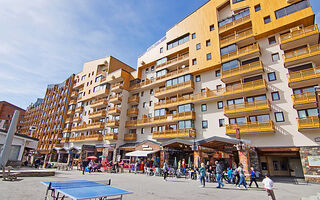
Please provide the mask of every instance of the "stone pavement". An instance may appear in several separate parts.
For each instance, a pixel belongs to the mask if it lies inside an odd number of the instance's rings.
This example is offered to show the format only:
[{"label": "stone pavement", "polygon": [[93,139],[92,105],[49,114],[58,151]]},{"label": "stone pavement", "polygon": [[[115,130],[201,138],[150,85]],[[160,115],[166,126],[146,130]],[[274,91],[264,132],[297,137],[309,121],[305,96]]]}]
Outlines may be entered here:
[{"label": "stone pavement", "polygon": [[[178,179],[174,178],[168,178],[168,181],[163,181],[163,177],[152,177],[140,174],[118,174],[94,173],[82,175],[80,171],[58,171],[55,177],[22,177],[18,182],[6,182],[0,181],[0,200],[23,200],[36,200],[44,199],[46,187],[39,182],[43,181],[66,180],[88,180],[97,181],[102,183],[106,183],[108,178],[112,178],[112,186],[128,190],[133,192],[133,194],[125,195],[123,199],[127,200],[132,199],[139,200],[143,199],[160,200],[174,200],[178,199],[191,200],[222,199],[227,200],[248,199],[260,199],[258,200],[268,199],[266,193],[263,189],[251,188],[247,190],[239,189],[228,183],[223,189],[216,189],[217,183],[208,183],[205,188],[199,188],[200,183],[199,181],[189,180],[182,178]],[[275,193],[278,200],[299,200],[303,197],[307,197],[318,194],[316,193],[320,191],[320,185],[316,184],[310,184],[303,183],[297,184],[283,179],[275,182]],[[262,186],[261,182],[257,183]]]}]

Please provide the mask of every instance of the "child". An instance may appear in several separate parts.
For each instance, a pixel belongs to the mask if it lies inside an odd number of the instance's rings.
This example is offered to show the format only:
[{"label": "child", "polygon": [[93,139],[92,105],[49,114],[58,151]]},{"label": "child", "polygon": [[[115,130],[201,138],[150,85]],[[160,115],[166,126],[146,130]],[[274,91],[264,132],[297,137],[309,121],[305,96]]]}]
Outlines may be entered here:
[{"label": "child", "polygon": [[201,163],[201,168],[199,170],[200,177],[200,181],[202,185],[202,187],[205,187],[205,179],[206,173],[205,164],[203,163]]},{"label": "child", "polygon": [[264,188],[266,189],[268,196],[270,196],[272,200],[276,200],[273,189],[273,184],[274,184],[272,180],[269,178],[269,174],[266,174],[265,177],[262,182],[264,184]]}]

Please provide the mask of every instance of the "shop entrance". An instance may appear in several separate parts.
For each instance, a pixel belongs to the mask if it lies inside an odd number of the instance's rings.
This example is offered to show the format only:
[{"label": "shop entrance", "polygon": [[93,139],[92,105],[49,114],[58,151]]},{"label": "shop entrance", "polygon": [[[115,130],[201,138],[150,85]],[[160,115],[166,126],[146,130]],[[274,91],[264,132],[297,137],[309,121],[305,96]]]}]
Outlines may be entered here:
[{"label": "shop entrance", "polygon": [[163,151],[166,152],[166,159],[168,160],[168,164],[169,166],[177,169],[180,162],[180,168],[183,163],[184,163],[186,167],[190,167],[193,166],[194,157],[194,153],[192,149],[193,143],[189,141],[180,139],[174,139],[169,141],[162,144],[163,148]]}]

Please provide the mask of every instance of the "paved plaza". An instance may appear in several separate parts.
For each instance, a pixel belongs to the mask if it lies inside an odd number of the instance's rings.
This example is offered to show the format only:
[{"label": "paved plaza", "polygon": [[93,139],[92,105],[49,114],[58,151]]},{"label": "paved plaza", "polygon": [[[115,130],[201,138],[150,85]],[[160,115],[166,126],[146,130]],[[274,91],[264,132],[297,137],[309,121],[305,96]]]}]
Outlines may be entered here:
[{"label": "paved plaza", "polygon": [[[168,181],[164,181],[162,177],[153,177],[140,174],[127,174],[129,173],[119,174],[93,173],[82,175],[80,171],[58,171],[55,177],[21,177],[19,181],[13,182],[6,182],[0,181],[0,200],[15,199],[36,200],[44,199],[46,187],[39,182],[43,181],[76,180],[88,180],[106,183],[108,178],[112,178],[112,186],[128,190],[133,192],[133,194],[125,195],[123,199],[173,200],[178,199],[191,200],[222,199],[226,200],[230,199],[234,200],[239,199],[260,199],[258,200],[268,199],[266,193],[263,189],[251,188],[247,190],[239,189],[228,183],[223,189],[216,189],[217,183],[208,183],[206,187],[204,188],[199,187],[200,183],[198,181],[181,178],[168,178]],[[277,199],[290,200],[301,199],[301,197],[308,197],[314,195],[320,191],[320,185],[316,184],[308,184],[301,181],[297,184],[292,181],[276,180],[275,183],[275,192]],[[258,183],[262,186],[261,182]]]}]

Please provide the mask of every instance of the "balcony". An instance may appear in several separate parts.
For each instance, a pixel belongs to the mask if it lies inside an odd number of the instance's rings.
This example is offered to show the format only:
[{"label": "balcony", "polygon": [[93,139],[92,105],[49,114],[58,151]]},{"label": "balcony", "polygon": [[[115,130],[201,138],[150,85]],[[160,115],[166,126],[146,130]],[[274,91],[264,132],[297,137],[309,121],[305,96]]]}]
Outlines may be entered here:
[{"label": "balcony", "polygon": [[66,118],[65,123],[72,123],[73,121],[73,119],[71,118]]},{"label": "balcony", "polygon": [[136,95],[129,97],[128,100],[128,104],[134,105],[138,105],[139,103],[139,101],[140,97]]},{"label": "balcony", "polygon": [[127,116],[130,117],[138,116],[139,110],[138,108],[129,108],[127,111]]},{"label": "balcony", "polygon": [[242,103],[238,104],[228,105],[224,107],[224,114],[228,117],[235,117],[244,115],[256,115],[265,114],[270,112],[271,108],[269,100],[265,99],[263,100],[255,101]]},{"label": "balcony", "polygon": [[70,126],[71,127],[67,127],[63,129],[63,133],[66,133],[71,132],[72,127]]},{"label": "balcony", "polygon": [[76,105],[77,104],[77,100],[73,99],[71,101],[70,99],[69,105]]},{"label": "balcony", "polygon": [[256,133],[260,134],[267,133],[274,133],[275,131],[275,129],[273,121],[269,120],[271,121],[263,121],[251,122],[235,124],[230,124],[226,125],[226,134],[229,135],[235,135],[236,133],[236,129],[239,129],[241,134],[248,133]]},{"label": "balcony", "polygon": [[126,127],[144,126],[149,125],[161,124],[165,124],[182,120],[195,119],[195,113],[192,111],[188,111],[188,112],[172,114],[165,115],[163,116],[149,117],[145,117],[141,119],[135,120],[131,120],[126,122]]},{"label": "balcony", "polygon": [[93,102],[90,104],[91,108],[100,108],[107,107],[108,103],[109,102],[105,99],[101,99],[97,100]]},{"label": "balcony", "polygon": [[225,62],[236,59],[246,59],[252,57],[261,55],[260,54],[260,48],[258,44],[253,44],[242,48],[240,48],[235,51],[222,55],[221,56],[221,61],[224,62]]},{"label": "balcony", "polygon": [[223,88],[216,90],[209,90],[209,89],[205,92],[200,93],[191,95],[186,97],[178,97],[175,99],[168,99],[162,102],[156,103],[155,104],[155,109],[174,107],[181,104],[200,102],[204,102],[213,100],[231,98],[237,98],[246,95],[257,95],[265,93],[267,91],[267,87],[266,83],[264,79],[260,79],[260,80],[253,81]]},{"label": "balcony", "polygon": [[97,122],[90,124],[86,124],[80,125],[76,127],[73,127],[72,130],[73,131],[77,132],[78,131],[95,130],[100,130],[104,128],[104,123],[102,122]]},{"label": "balcony", "polygon": [[227,37],[220,39],[220,47],[222,47],[230,45],[236,43],[241,45],[254,42],[254,37],[252,29],[247,30],[242,32],[236,32],[233,34]]},{"label": "balcony", "polygon": [[83,111],[83,107],[77,107],[75,110],[76,113],[82,113]]},{"label": "balcony", "polygon": [[89,114],[89,118],[92,119],[97,119],[106,118],[106,110],[98,110],[100,111],[93,112]]},{"label": "balcony", "polygon": [[193,91],[194,89],[194,84],[193,80],[191,80],[181,83],[166,87],[157,89],[154,96],[158,98],[163,98],[163,97],[172,95],[180,93],[188,93]]},{"label": "balcony", "polygon": [[180,65],[186,64],[184,65],[189,65],[189,52],[185,52],[187,53],[183,53],[179,55],[177,55],[177,57],[171,59],[166,62],[156,66],[156,69],[157,71],[163,69],[167,68],[169,69],[176,68]]},{"label": "balcony", "polygon": [[106,133],[104,137],[105,140],[117,140],[118,138],[118,134],[116,133]]},{"label": "balcony", "polygon": [[233,21],[229,23],[219,27],[219,34],[223,33],[227,31],[237,30],[238,29],[242,29],[243,26],[247,26],[245,25],[251,22],[251,20],[250,15],[248,15]]},{"label": "balcony", "polygon": [[287,75],[289,83],[289,87],[294,88],[312,85],[318,85],[316,84],[320,83],[320,67],[315,67],[317,68],[312,68],[294,72],[292,72],[288,74]]},{"label": "balcony", "polygon": [[73,122],[80,122],[81,121],[81,117],[79,115],[78,117],[74,117],[73,120]]},{"label": "balcony", "polygon": [[112,84],[111,91],[112,92],[118,93],[121,92],[124,88],[122,83],[117,83],[113,85]]},{"label": "balcony", "polygon": [[310,26],[301,28],[299,27],[295,27],[297,28],[290,29],[290,33],[289,33],[279,36],[279,40],[280,46],[282,50],[291,49],[296,47],[301,46],[305,44],[311,44],[315,42],[319,41],[319,33],[318,26],[315,24]]},{"label": "balcony", "polygon": [[264,69],[262,61],[258,61],[244,65],[231,69],[223,71],[222,72],[221,76],[221,80],[226,83],[234,82],[244,77],[256,74],[261,73],[265,70]]},{"label": "balcony", "polygon": [[121,110],[117,108],[113,107],[114,108],[109,108],[108,113],[108,114],[113,115],[120,115],[121,114]]},{"label": "balcony", "polygon": [[67,115],[73,115],[75,113],[75,109],[73,108],[74,109],[70,109],[67,111]]},{"label": "balcony", "polygon": [[122,102],[122,96],[116,95],[114,96],[110,96],[109,102],[114,104],[118,104]]},{"label": "balcony", "polygon": [[109,92],[108,88],[104,88],[106,89],[97,90],[99,91],[94,91],[93,95],[92,93],[91,96],[94,96],[96,98],[102,98],[108,96]]},{"label": "balcony", "polygon": [[137,139],[137,134],[135,133],[127,133],[129,134],[124,134],[124,141],[136,141]]},{"label": "balcony", "polygon": [[297,118],[298,128],[299,131],[310,130],[315,129],[319,129],[320,127],[319,121],[319,117],[318,116],[314,116],[312,117],[307,117],[301,118]]},{"label": "balcony", "polygon": [[64,143],[68,143],[69,142],[69,138],[61,138],[61,141],[59,142]]},{"label": "balcony", "polygon": [[74,137],[70,137],[69,141],[72,142],[76,142],[91,141],[101,141],[103,140],[103,136],[100,134],[91,134],[93,135],[80,136]]},{"label": "balcony", "polygon": [[315,92],[304,92],[306,93],[293,94],[292,97],[293,103],[293,107],[296,109],[305,109],[309,108],[316,107],[316,96]]},{"label": "balcony", "polygon": [[119,120],[108,120],[106,123],[107,127],[113,128],[114,127],[118,127],[120,123],[119,124]]},{"label": "balcony", "polygon": [[153,132],[152,138],[155,139],[164,139],[181,138],[196,138],[196,130],[194,129],[179,129],[177,130],[173,130],[157,131]]},{"label": "balcony", "polygon": [[288,66],[297,64],[302,63],[308,61],[310,62],[311,61],[315,63],[319,63],[320,61],[320,45],[318,44],[316,45],[310,46],[308,45],[307,47],[297,50],[285,53],[283,56],[285,64],[285,67],[289,67]]},{"label": "balcony", "polygon": [[70,97],[74,99],[75,98],[77,98],[79,93],[77,91],[73,91],[70,96]]}]

